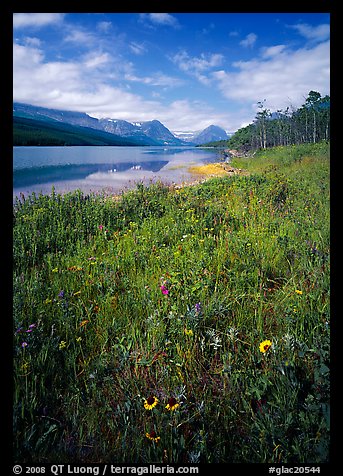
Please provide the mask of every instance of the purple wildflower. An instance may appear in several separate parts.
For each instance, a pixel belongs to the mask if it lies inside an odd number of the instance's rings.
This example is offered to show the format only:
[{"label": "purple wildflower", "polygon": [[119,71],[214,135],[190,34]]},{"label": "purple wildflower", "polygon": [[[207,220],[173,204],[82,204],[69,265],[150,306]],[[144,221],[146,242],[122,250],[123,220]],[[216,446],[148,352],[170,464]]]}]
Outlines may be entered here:
[{"label": "purple wildflower", "polygon": [[160,288],[162,292],[164,295],[168,295],[169,291],[164,285],[161,285]]},{"label": "purple wildflower", "polygon": [[22,342],[21,347],[24,348],[29,345],[28,344],[27,342],[26,342]]},{"label": "purple wildflower", "polygon": [[200,313],[201,309],[201,303],[199,302],[195,304],[195,309],[196,313]]},{"label": "purple wildflower", "polygon": [[58,297],[63,298],[64,296],[64,292],[65,291],[61,290],[58,295]]}]

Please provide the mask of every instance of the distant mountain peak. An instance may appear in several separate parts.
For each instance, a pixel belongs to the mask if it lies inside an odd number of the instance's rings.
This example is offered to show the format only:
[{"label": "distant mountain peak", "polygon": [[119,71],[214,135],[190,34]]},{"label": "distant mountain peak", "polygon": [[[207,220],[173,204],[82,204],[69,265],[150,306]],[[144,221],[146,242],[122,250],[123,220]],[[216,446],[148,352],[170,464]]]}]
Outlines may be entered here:
[{"label": "distant mountain peak", "polygon": [[213,141],[224,140],[228,139],[228,135],[224,129],[216,125],[211,124],[203,130],[195,134],[191,141],[197,145],[199,145]]}]

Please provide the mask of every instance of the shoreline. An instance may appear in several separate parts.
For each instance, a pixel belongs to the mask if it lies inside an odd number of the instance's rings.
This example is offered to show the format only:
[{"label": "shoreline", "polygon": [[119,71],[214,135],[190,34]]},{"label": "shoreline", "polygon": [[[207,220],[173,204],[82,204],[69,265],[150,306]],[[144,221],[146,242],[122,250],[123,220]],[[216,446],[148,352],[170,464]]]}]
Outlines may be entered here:
[{"label": "shoreline", "polygon": [[90,195],[103,195],[106,197],[119,197],[127,192],[136,190],[138,184],[143,184],[147,186],[159,183],[172,189],[180,189],[184,187],[193,186],[201,184],[212,178],[239,175],[248,175],[247,171],[233,167],[229,164],[224,162],[215,162],[202,165],[194,165],[184,166],[185,170],[189,177],[180,177],[180,180],[175,180],[157,176],[149,177],[145,177],[135,180],[129,180],[124,184],[115,186],[107,185],[103,185],[97,188],[96,185],[92,187],[93,183],[88,186],[82,185],[73,187],[69,182],[69,186],[63,187],[62,182],[57,182],[49,187],[34,186],[29,190],[25,191],[21,188],[16,191],[13,188],[13,202],[17,200],[27,199],[33,192],[37,195],[51,195],[53,190],[58,195],[65,195],[80,190],[83,194]]}]

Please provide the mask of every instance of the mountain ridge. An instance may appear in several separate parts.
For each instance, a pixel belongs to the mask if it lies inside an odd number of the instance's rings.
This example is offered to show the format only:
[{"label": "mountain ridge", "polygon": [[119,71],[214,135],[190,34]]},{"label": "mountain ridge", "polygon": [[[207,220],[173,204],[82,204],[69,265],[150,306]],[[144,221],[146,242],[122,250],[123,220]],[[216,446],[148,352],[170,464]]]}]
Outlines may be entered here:
[{"label": "mountain ridge", "polygon": [[50,123],[67,124],[96,130],[124,138],[135,143],[138,141],[140,145],[198,145],[215,140],[220,140],[228,137],[224,129],[220,128],[219,126],[211,125],[202,131],[195,133],[189,133],[186,139],[174,135],[169,129],[156,119],[148,121],[136,122],[129,122],[121,119],[103,118],[97,119],[83,112],[53,109],[17,102],[13,102],[13,116]]},{"label": "mountain ridge", "polygon": [[101,130],[50,120],[39,120],[26,117],[13,116],[13,146],[82,146],[86,145],[91,146],[131,146],[148,145],[139,141],[139,139],[134,140],[105,132]]}]

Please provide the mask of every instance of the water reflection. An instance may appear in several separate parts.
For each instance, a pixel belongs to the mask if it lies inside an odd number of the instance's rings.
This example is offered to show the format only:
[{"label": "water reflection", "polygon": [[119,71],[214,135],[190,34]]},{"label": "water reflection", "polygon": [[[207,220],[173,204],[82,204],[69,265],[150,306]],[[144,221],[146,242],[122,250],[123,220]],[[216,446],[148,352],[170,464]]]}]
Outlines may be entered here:
[{"label": "water reflection", "polygon": [[43,184],[53,182],[76,180],[81,180],[89,178],[100,178],[107,179],[114,178],[114,174],[131,171],[142,171],[157,172],[167,165],[169,161],[157,160],[152,161],[145,161],[140,163],[134,162],[126,162],[95,164],[70,164],[54,166],[48,166],[34,167],[27,169],[19,169],[14,171],[13,176],[13,184],[14,188],[27,187],[38,183]]},{"label": "water reflection", "polygon": [[13,147],[13,197],[21,193],[28,194],[32,192],[39,193],[50,193],[53,185],[57,193],[62,193],[78,189],[88,192],[92,190],[100,191],[105,189],[115,193],[119,192],[127,188],[135,187],[138,182],[147,184],[158,181],[168,184],[189,181],[195,178],[189,170],[190,165],[200,165],[218,160],[218,154],[214,151],[190,147],[138,147],[84,146],[80,147]]}]

